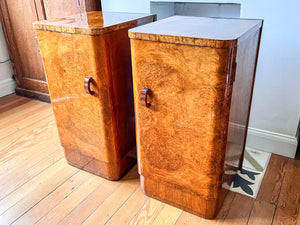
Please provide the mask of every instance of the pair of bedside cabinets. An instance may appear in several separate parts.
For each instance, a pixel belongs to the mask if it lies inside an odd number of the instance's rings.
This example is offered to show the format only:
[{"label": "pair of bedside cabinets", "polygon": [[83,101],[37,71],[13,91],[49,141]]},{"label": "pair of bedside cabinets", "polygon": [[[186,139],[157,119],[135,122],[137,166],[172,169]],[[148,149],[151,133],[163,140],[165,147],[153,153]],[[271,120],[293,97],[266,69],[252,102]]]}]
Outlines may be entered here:
[{"label": "pair of bedside cabinets", "polygon": [[262,20],[226,19],[176,16],[152,23],[155,19],[154,15],[104,12],[90,12],[63,18],[37,22],[33,25],[36,30],[61,143],[69,164],[111,180],[119,180],[136,162],[136,150],[138,161],[138,169],[141,180],[141,186],[145,194],[206,218],[214,218],[226,192],[222,186],[230,185],[234,174],[241,166],[245,144],[262,24]]}]

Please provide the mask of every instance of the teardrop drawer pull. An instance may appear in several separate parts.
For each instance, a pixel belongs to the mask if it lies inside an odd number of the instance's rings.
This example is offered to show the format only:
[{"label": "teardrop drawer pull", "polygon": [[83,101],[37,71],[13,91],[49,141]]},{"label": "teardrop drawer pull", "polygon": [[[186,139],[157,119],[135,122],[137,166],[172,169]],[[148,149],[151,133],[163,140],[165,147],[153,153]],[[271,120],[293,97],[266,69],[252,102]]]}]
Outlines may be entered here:
[{"label": "teardrop drawer pull", "polygon": [[151,103],[149,103],[147,98],[152,94],[152,91],[148,88],[143,88],[142,92],[141,93],[141,99],[140,97],[141,101],[141,104],[144,106],[149,108],[151,105]]},{"label": "teardrop drawer pull", "polygon": [[91,88],[90,86],[92,82],[93,83],[94,82],[93,78],[89,76],[87,76],[84,81],[84,88],[86,93],[91,95],[95,95],[95,93]]}]

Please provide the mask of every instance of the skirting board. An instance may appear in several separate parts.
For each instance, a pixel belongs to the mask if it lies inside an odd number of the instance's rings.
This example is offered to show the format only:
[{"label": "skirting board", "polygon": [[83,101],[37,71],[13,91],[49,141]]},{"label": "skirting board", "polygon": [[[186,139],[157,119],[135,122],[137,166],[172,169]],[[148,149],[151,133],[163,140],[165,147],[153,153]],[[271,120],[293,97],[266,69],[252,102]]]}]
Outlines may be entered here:
[{"label": "skirting board", "polygon": [[[289,136],[277,133],[259,129],[250,127],[248,127],[247,140],[246,144],[246,148],[259,150],[276,154],[292,158],[294,158],[296,153],[297,147],[297,142],[298,142],[296,137]],[[245,126],[235,123],[230,122],[229,125],[228,140],[234,143],[239,143],[242,138],[243,133],[244,135]]]},{"label": "skirting board", "polygon": [[298,142],[296,137],[289,136],[281,134],[259,129],[249,127],[248,130],[247,140],[246,145],[247,148],[256,149],[288,157],[293,158],[294,158],[296,153],[297,147],[297,142]]},{"label": "skirting board", "polygon": [[6,79],[2,81],[0,81],[0,97],[1,97],[11,94],[15,92],[16,84],[16,83],[13,79],[9,78],[11,79]]}]

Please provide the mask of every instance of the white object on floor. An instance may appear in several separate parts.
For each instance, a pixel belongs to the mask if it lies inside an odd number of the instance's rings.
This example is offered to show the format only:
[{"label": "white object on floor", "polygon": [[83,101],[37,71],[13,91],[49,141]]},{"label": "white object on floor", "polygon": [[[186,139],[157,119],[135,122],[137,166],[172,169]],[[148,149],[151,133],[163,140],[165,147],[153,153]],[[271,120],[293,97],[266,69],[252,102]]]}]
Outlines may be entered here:
[{"label": "white object on floor", "polygon": [[230,190],[253,198],[256,198],[268,164],[271,154],[271,153],[261,151],[247,148],[245,151],[245,155],[243,165],[241,170],[236,173],[234,180],[230,187]]}]

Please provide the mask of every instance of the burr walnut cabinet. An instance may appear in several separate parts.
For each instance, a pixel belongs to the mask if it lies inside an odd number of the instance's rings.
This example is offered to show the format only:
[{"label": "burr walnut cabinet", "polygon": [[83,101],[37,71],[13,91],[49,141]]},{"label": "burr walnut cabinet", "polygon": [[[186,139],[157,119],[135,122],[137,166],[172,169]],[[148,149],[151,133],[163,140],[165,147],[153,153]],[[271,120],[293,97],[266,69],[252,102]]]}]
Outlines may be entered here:
[{"label": "burr walnut cabinet", "polygon": [[138,164],[142,190],[148,195],[206,218],[213,218],[216,214],[221,203],[226,193],[225,187],[230,185],[234,174],[241,165],[245,146],[257,58],[262,24],[262,20],[224,19],[175,16],[130,30],[132,58],[138,158]]},{"label": "burr walnut cabinet", "polygon": [[128,29],[153,21],[155,16],[143,14],[117,13],[108,12],[90,12],[61,18],[37,22],[34,25],[37,35],[53,108],[61,143],[64,149],[66,160],[72,165],[100,176],[113,180],[118,180],[130,167],[136,163],[134,116],[130,52],[130,41],[128,35]]}]

